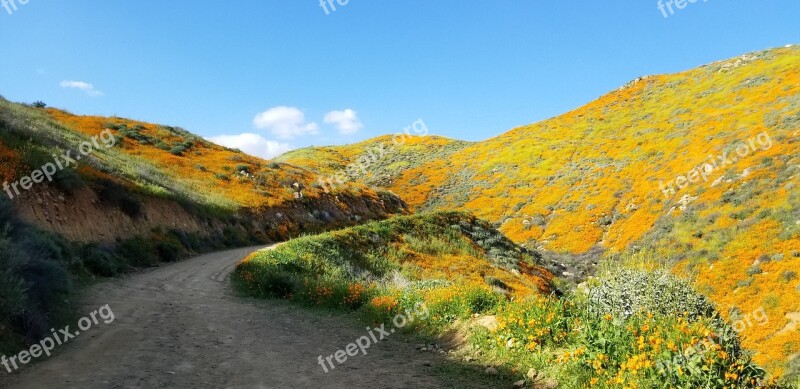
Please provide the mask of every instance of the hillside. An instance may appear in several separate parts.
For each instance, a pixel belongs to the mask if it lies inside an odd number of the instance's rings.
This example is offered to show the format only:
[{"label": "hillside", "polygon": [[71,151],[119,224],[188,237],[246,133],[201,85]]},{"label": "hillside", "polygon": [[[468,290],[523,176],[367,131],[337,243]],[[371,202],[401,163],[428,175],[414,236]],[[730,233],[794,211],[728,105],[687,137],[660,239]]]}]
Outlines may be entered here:
[{"label": "hillside", "polygon": [[[771,319],[765,326],[751,326],[744,330],[744,346],[757,350],[756,361],[781,374],[785,363],[800,353],[797,326],[800,309],[800,285],[796,273],[800,259],[800,99],[800,47],[794,46],[753,53],[675,74],[642,77],[574,111],[473,144],[440,140],[460,147],[447,149],[425,144],[414,159],[428,161],[421,163],[392,162],[403,165],[385,180],[366,181],[397,193],[414,210],[460,209],[492,222],[515,242],[542,250],[544,256],[578,269],[580,278],[590,275],[601,254],[644,251],[683,274],[694,277],[696,285],[717,304],[723,315],[734,320],[763,307]],[[345,164],[376,140],[355,146],[308,150],[279,158],[284,162],[306,166],[328,172],[330,166]]]},{"label": "hillside", "polygon": [[360,182],[372,186],[392,188],[395,181],[401,177],[406,171],[424,166],[441,170],[454,167],[448,162],[453,154],[468,147],[471,143],[432,135],[412,136],[405,137],[401,145],[393,143],[393,136],[387,135],[346,146],[312,147],[294,150],[277,157],[275,161],[283,162],[295,166],[311,167],[319,176],[315,182],[319,183],[321,177],[325,182],[338,172],[347,173],[347,165],[358,165],[360,158],[368,156],[377,161],[368,165],[365,173],[360,170],[357,175],[348,174],[350,182]]},{"label": "hillside", "polygon": [[[430,336],[433,342],[443,341],[450,355],[468,366],[494,366],[495,387],[503,387],[522,378],[522,387],[663,387],[666,382],[672,387],[762,387],[770,382],[764,371],[752,363],[731,326],[720,319],[713,306],[686,283],[663,271],[608,269],[585,292],[569,293],[561,297],[547,294],[553,276],[541,267],[539,254],[518,247],[485,222],[465,213],[438,212],[395,218],[325,234],[293,240],[275,249],[257,252],[238,265],[233,278],[242,291],[252,296],[284,299],[301,304],[353,312],[372,325],[384,324],[387,335],[402,330]],[[319,362],[324,369],[335,368],[333,360],[327,366],[321,356]],[[431,345],[430,351],[440,350],[438,345]],[[697,349],[695,353],[683,353],[687,349]]]},{"label": "hillside", "polygon": [[[4,231],[0,235],[3,299],[0,350],[37,337],[71,310],[62,304],[81,283],[214,249],[282,240],[415,211],[460,210],[489,221],[491,226],[468,215],[438,214],[407,218],[299,240],[248,262],[264,279],[244,277],[252,293],[276,297],[299,296],[314,303],[321,295],[301,282],[318,278],[334,284],[319,284],[326,304],[341,306],[355,282],[379,305],[393,301],[391,293],[373,296],[367,287],[432,283],[446,304],[441,326],[454,317],[449,304],[464,293],[456,309],[465,309],[472,299],[492,301],[492,309],[514,315],[518,307],[504,307],[489,290],[522,300],[551,290],[551,281],[578,283],[598,273],[598,264],[619,258],[646,256],[690,279],[729,323],[739,323],[762,311],[769,320],[742,328],[741,346],[756,352],[753,361],[775,375],[800,376],[800,281],[797,276],[800,246],[800,47],[788,47],[757,52],[677,74],[642,77],[567,114],[514,130],[483,142],[466,142],[430,135],[408,137],[398,146],[389,135],[353,145],[299,149],[267,162],[211,143],[180,128],[113,117],[78,116],[56,109],[0,101],[0,176],[6,184],[0,206]],[[263,270],[307,252],[310,270],[328,269],[299,276]],[[480,239],[443,228],[462,222],[488,236]],[[362,173],[347,169],[365,156],[379,156]],[[555,339],[558,352],[586,341]],[[324,182],[346,171],[348,182],[326,187]],[[493,231],[492,226],[531,252],[525,253]],[[377,253],[367,250],[376,240],[386,247]],[[502,243],[500,247],[482,247],[486,240]],[[341,267],[343,261],[363,261]]]},{"label": "hillside", "polygon": [[[339,219],[377,216],[384,211],[401,211],[404,205],[386,193],[378,193],[356,183],[341,187],[336,193],[327,194],[319,188],[300,186],[314,175],[305,169],[260,159],[213,144],[182,129],[124,119],[74,115],[57,109],[37,109],[1,100],[0,114],[4,131],[0,135],[0,150],[4,163],[3,177],[10,183],[53,162],[55,157],[70,151],[74,161],[56,172],[50,185],[37,186],[36,190],[9,192],[16,200],[15,205],[26,219],[81,241],[110,241],[131,231],[115,230],[118,225],[133,230],[141,223],[144,229],[160,226],[165,228],[185,227],[197,232],[208,228],[213,219],[225,219],[232,216],[271,219],[282,212],[286,220],[282,223],[243,229],[249,232],[260,231],[277,239],[285,238],[290,230],[300,232],[299,224],[309,227]],[[103,225],[104,216],[77,217],[97,202],[120,209],[110,223]],[[71,218],[61,214],[75,208],[58,205],[76,200],[86,207]],[[85,156],[79,149],[80,143],[94,138],[95,144]],[[92,221],[85,226],[75,226],[81,219]],[[104,229],[92,230],[92,223],[99,223]],[[143,216],[140,210],[157,209]],[[127,216],[124,224],[118,223]]]},{"label": "hillside", "polygon": [[248,290],[255,294],[283,298],[290,296],[315,300],[315,293],[320,290],[330,288],[336,296],[325,296],[326,303],[342,304],[355,284],[364,293],[352,304],[359,305],[364,303],[361,299],[382,290],[399,293],[418,287],[424,289],[438,285],[443,288],[452,287],[456,290],[474,288],[490,291],[494,288],[509,295],[523,297],[550,292],[552,275],[538,264],[538,255],[519,248],[486,223],[466,214],[441,212],[427,215],[404,216],[316,236],[295,239],[277,249],[256,254],[238,266],[237,275]]},{"label": "hillside", "polygon": [[55,323],[71,315],[70,300],[78,285],[137,269],[174,261],[199,252],[286,240],[304,233],[325,231],[406,212],[405,204],[392,194],[371,190],[360,184],[342,185],[333,193],[301,185],[314,175],[301,168],[262,160],[211,143],[182,129],[117,118],[78,116],[60,110],[16,104],[0,98],[0,179],[3,185],[0,201],[0,316],[0,353],[17,348],[17,344],[38,339]]}]

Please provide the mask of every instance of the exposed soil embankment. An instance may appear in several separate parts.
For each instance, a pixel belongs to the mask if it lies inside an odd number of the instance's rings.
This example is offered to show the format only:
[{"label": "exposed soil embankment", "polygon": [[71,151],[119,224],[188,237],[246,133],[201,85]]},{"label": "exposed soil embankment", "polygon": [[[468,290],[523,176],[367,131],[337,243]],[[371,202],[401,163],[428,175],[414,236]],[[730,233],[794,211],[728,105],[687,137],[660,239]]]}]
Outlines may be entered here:
[{"label": "exposed soil embankment", "polygon": [[23,220],[46,230],[54,232],[71,241],[104,243],[136,236],[148,236],[154,229],[174,230],[206,236],[223,234],[231,232],[257,237],[264,241],[274,241],[286,239],[305,231],[323,230],[352,224],[362,220],[382,219],[392,214],[406,213],[405,204],[397,198],[384,193],[376,197],[355,197],[351,195],[324,195],[318,198],[295,199],[278,206],[260,209],[242,209],[223,216],[210,216],[198,214],[175,201],[148,196],[132,195],[137,205],[135,214],[109,202],[95,189],[85,187],[68,194],[49,187],[42,186],[27,193],[15,201],[16,211]]}]

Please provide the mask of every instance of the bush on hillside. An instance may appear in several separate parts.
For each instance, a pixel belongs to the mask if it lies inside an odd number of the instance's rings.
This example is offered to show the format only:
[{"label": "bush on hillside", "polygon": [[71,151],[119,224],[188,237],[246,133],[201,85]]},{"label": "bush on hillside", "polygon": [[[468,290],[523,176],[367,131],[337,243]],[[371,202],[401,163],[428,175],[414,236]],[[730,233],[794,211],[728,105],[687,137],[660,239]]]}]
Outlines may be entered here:
[{"label": "bush on hillside", "polygon": [[680,316],[686,313],[690,318],[709,317],[715,316],[716,311],[712,303],[705,297],[698,293],[686,282],[663,270],[649,271],[630,269],[620,269],[601,277],[599,286],[590,288],[588,294],[589,306],[593,313],[599,315],[611,314],[617,317],[626,318],[640,312],[650,312],[665,315]]},{"label": "bush on hillside", "polygon": [[[54,159],[52,153],[38,146],[26,147],[21,155],[21,160],[31,171],[40,169],[45,165],[54,163]],[[56,171],[52,182],[55,187],[67,193],[71,193],[85,185],[84,182],[74,169],[67,167],[67,168]]]},{"label": "bush on hillside", "polygon": [[25,262],[25,256],[19,248],[12,244],[9,237],[10,233],[10,228],[6,225],[3,231],[0,231],[0,317],[4,320],[8,318],[15,317],[23,313],[27,299],[24,280],[19,274]]},{"label": "bush on hillside", "polygon": [[86,185],[84,181],[76,171],[70,168],[66,168],[57,172],[54,177],[53,182],[55,187],[66,193],[70,194],[83,187]]},{"label": "bush on hillside", "polygon": [[[71,255],[60,243],[53,240],[49,234],[40,234],[25,226],[15,223],[11,216],[11,210],[7,200],[2,199],[0,203],[0,326],[10,328],[12,333],[20,334],[23,338],[32,341],[47,333],[50,323],[50,317],[65,312],[67,308],[65,301],[74,286],[67,268]],[[0,344],[7,344],[10,339],[0,339]],[[0,333],[0,338],[7,337],[7,333]]]},{"label": "bush on hillside", "polygon": [[86,244],[80,250],[80,254],[83,259],[83,263],[86,269],[89,273],[105,277],[112,277],[120,274],[126,271],[130,268],[122,259],[111,250],[107,248],[101,247],[95,244]]},{"label": "bush on hillside", "polygon": [[796,356],[795,358],[790,361],[787,373],[785,375],[781,381],[788,387],[800,388],[800,356]]},{"label": "bush on hillside", "polygon": [[170,149],[170,153],[177,156],[182,156],[183,154],[194,146],[194,142],[192,141],[185,141],[181,143],[176,145],[175,145]]},{"label": "bush on hillside", "polygon": [[102,201],[107,204],[118,208],[125,214],[134,219],[139,217],[141,213],[141,205],[138,199],[133,196],[130,191],[115,182],[108,180],[100,180],[99,183],[100,187],[99,191],[99,195]]},{"label": "bush on hillside", "polygon": [[592,303],[580,295],[569,295],[558,299],[551,297],[518,302],[501,303],[496,311],[498,327],[495,331],[478,330],[473,338],[474,346],[486,353],[489,360],[503,359],[515,361],[516,366],[532,366],[536,369],[549,370],[549,376],[558,378],[562,387],[588,387],[609,388],[628,387],[651,388],[748,388],[765,387],[765,372],[752,363],[750,355],[743,350],[737,335],[730,326],[714,317],[701,317],[691,321],[686,316],[645,311],[636,312],[628,316],[600,315],[593,310]]},{"label": "bush on hillside", "polygon": [[152,240],[139,237],[135,237],[118,243],[116,249],[120,256],[129,260],[131,265],[135,267],[152,267],[158,264],[158,257]]},{"label": "bush on hillside", "polygon": [[187,247],[182,242],[179,236],[172,232],[165,233],[158,231],[156,231],[154,239],[154,247],[157,257],[163,262],[175,262],[187,254]]}]

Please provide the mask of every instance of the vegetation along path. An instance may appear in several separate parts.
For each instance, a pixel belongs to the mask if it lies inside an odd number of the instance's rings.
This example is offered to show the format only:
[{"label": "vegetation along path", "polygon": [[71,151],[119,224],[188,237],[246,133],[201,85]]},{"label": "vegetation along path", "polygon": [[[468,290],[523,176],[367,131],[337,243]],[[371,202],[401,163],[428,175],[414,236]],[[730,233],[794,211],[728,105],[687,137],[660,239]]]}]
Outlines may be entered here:
[{"label": "vegetation along path", "polygon": [[189,260],[102,283],[87,290],[81,302],[81,311],[87,314],[108,303],[115,314],[115,322],[99,325],[59,348],[55,357],[28,367],[19,374],[0,376],[0,387],[25,388],[296,388],[316,387],[337,388],[412,388],[467,387],[478,384],[468,382],[468,378],[453,378],[453,374],[441,375],[449,363],[437,355],[416,351],[414,342],[402,337],[391,338],[371,348],[368,355],[355,357],[326,375],[318,364],[317,356],[331,354],[365,334],[365,327],[352,319],[294,307],[279,301],[252,301],[236,296],[230,286],[228,276],[238,261],[259,248],[249,248],[206,254]]}]

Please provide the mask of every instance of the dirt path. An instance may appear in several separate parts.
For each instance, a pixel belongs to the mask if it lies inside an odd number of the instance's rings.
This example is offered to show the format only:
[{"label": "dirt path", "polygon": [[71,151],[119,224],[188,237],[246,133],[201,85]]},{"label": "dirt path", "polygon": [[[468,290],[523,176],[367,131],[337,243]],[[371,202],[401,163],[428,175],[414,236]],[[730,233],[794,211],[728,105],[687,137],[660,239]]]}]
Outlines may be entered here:
[{"label": "dirt path", "polygon": [[447,363],[439,355],[417,352],[413,342],[398,336],[371,347],[368,355],[354,357],[326,375],[317,363],[317,356],[331,354],[365,334],[365,327],[347,317],[326,315],[293,307],[281,302],[247,301],[233,295],[227,277],[238,261],[257,247],[207,254],[186,261],[103,283],[88,290],[81,304],[86,315],[108,303],[116,316],[111,324],[100,324],[59,348],[57,357],[32,365],[17,375],[0,377],[0,387],[25,388],[399,388],[475,387],[466,377],[455,380],[467,382],[445,382],[443,377],[434,373]]}]

